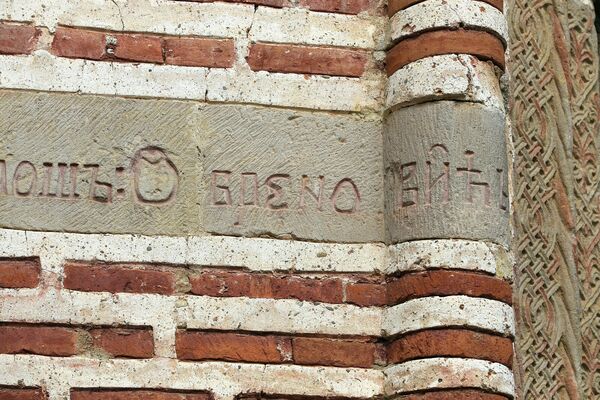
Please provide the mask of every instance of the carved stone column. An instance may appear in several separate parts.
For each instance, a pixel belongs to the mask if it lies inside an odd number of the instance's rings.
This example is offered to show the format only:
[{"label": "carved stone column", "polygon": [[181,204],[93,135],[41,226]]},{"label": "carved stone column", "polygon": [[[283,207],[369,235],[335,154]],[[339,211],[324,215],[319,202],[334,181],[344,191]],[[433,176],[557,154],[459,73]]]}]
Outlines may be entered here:
[{"label": "carved stone column", "polygon": [[[394,395],[418,392],[423,395],[409,398],[480,399],[503,399],[514,395],[512,367],[512,340],[514,332],[511,292],[511,266],[508,248],[511,238],[506,115],[500,80],[505,72],[505,50],[507,46],[507,33],[502,1],[444,0],[407,1],[394,0],[389,3],[391,42],[387,57],[388,86],[387,90],[384,147],[387,237],[393,255],[389,273],[414,275],[415,290],[426,296],[421,304],[399,304],[388,309],[388,324],[390,329],[407,323],[394,318],[412,316],[420,326],[417,333],[387,332],[397,335],[397,348],[416,346],[422,350],[412,359],[395,358],[394,346],[388,355],[391,362],[399,361],[387,369],[387,395]],[[412,314],[398,311],[413,306]]]}]

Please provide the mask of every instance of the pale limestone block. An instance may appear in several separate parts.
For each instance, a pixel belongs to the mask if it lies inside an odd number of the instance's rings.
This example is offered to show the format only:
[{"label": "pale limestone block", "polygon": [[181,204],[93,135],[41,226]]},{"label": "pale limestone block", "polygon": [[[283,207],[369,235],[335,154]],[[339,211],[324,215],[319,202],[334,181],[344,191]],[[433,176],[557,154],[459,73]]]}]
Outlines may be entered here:
[{"label": "pale limestone block", "polygon": [[515,393],[513,375],[510,369],[501,364],[482,360],[455,358],[429,358],[431,359],[414,360],[386,368],[385,396],[391,396],[407,392],[435,389],[466,388],[480,388],[494,392],[504,394],[512,397]]},{"label": "pale limestone block", "polygon": [[505,44],[508,40],[508,31],[505,17],[503,13],[495,7],[485,2],[469,0],[426,0],[398,12],[390,20],[391,40],[395,41],[422,31],[442,28],[446,27],[453,28],[463,27],[494,32],[503,39]]},{"label": "pale limestone block", "polygon": [[378,370],[351,368],[318,367],[287,365],[272,365],[214,362],[181,362],[174,360],[159,358],[148,360],[128,360],[122,359],[100,360],[78,357],[61,358],[30,355],[0,355],[0,385],[15,385],[36,386],[48,384],[53,388],[53,393],[61,393],[61,388],[68,387],[133,388],[167,388],[183,390],[204,390],[214,392],[217,400],[232,400],[238,395],[244,393],[260,393],[291,396],[296,395],[332,397],[371,398],[383,394],[383,372]]},{"label": "pale limestone block", "polygon": [[458,54],[449,54],[429,57],[415,61],[401,68],[388,78],[386,93],[386,108],[403,107],[422,102],[449,99],[481,103],[504,112],[504,102],[495,66],[489,62],[482,61],[473,56]]},{"label": "pale limestone block", "polygon": [[459,296],[433,297],[426,297],[410,300],[384,310],[384,317],[383,330],[388,336],[426,329],[447,326],[461,326],[491,331],[508,336],[514,336],[514,312],[510,305],[494,300],[457,295]]}]

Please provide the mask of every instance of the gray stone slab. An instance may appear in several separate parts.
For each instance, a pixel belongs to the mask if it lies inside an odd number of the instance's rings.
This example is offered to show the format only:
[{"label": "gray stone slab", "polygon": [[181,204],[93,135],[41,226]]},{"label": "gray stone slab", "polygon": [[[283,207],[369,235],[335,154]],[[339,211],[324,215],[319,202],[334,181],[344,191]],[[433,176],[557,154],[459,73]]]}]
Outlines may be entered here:
[{"label": "gray stone slab", "polygon": [[427,103],[396,110],[387,117],[384,149],[386,204],[386,224],[388,240],[393,243],[419,239],[458,238],[493,241],[502,244],[507,244],[509,240],[509,209],[504,115],[498,110],[473,103],[444,101]]},{"label": "gray stone slab", "polygon": [[383,192],[382,128],[380,123],[365,121],[350,116],[230,105],[214,105],[201,108],[199,118],[201,131],[207,144],[203,144],[205,175],[210,177],[205,204],[206,227],[210,232],[249,236],[270,235],[341,241],[383,241]]},{"label": "gray stone slab", "polygon": [[384,237],[382,127],[380,123],[363,120],[354,116],[239,105],[221,105],[169,100],[146,100],[77,95],[3,91],[0,95],[0,227],[36,230],[184,235],[202,233],[251,236],[292,237],[311,240],[351,242],[382,241]]},{"label": "gray stone slab", "polygon": [[12,228],[57,231],[162,234],[186,234],[203,230],[200,212],[193,207],[200,195],[202,171],[193,143],[195,131],[190,119],[193,115],[194,105],[181,102],[126,100],[95,96],[17,92],[0,92],[0,226]]}]

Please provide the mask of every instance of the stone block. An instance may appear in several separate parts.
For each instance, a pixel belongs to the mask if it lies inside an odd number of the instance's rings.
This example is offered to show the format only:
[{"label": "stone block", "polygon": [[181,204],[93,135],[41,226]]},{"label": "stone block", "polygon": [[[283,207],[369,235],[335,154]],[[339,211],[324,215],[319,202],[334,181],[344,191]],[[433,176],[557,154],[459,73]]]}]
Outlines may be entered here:
[{"label": "stone block", "polygon": [[354,116],[238,105],[212,105],[181,101],[126,99],[93,96],[5,91],[0,94],[0,226],[7,228],[94,233],[142,233],[148,235],[167,235],[214,234],[295,238],[324,241],[358,242],[383,240],[383,217],[382,128],[379,122],[366,121]]},{"label": "stone block", "polygon": [[509,240],[509,206],[507,178],[507,163],[505,139],[505,116],[499,110],[472,103],[443,101],[422,104],[393,111],[386,120],[385,157],[386,226],[389,241],[395,243],[420,239],[445,239],[449,238],[487,240],[501,244],[507,244]]}]

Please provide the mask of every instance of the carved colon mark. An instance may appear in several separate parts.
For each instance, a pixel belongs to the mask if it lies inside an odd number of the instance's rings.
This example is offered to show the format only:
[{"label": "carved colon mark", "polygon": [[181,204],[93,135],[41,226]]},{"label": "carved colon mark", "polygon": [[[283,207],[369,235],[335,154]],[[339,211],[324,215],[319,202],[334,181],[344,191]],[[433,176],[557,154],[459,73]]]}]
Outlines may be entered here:
[{"label": "carved colon mark", "polygon": [[147,147],[136,152],[133,161],[132,167],[135,193],[137,201],[141,203],[159,205],[168,203],[175,199],[179,183],[179,173],[175,165],[167,156],[164,151],[156,147]]}]

